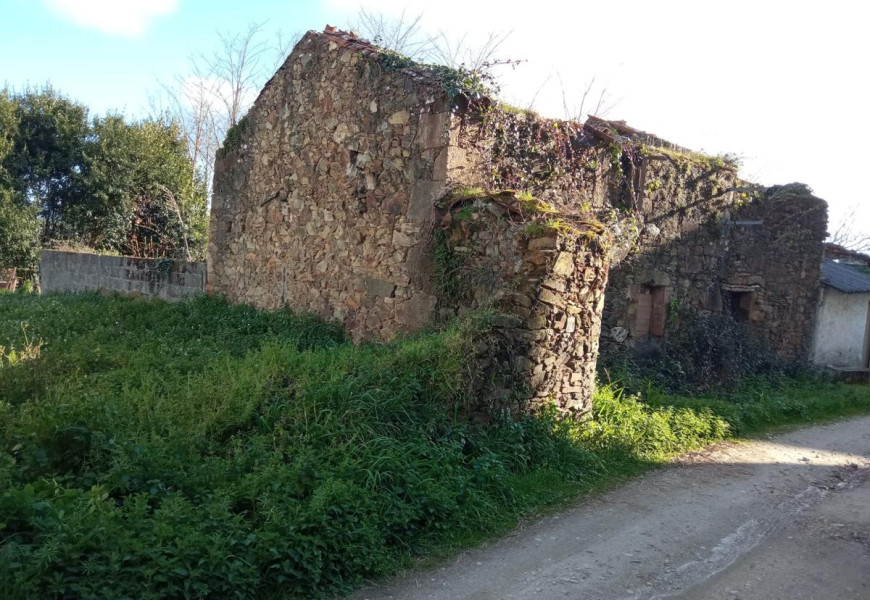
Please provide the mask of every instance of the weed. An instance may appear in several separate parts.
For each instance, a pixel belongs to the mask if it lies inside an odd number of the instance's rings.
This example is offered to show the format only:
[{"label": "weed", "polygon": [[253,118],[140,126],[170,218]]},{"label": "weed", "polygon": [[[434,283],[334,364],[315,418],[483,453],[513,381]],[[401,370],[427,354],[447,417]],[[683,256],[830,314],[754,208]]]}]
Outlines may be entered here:
[{"label": "weed", "polygon": [[15,347],[7,347],[0,345],[0,370],[4,367],[16,367],[28,362],[37,360],[39,358],[42,346],[42,341],[32,341],[27,334],[27,327],[26,323],[21,323],[21,330],[23,343],[20,349],[16,351]]},{"label": "weed", "polygon": [[724,154],[712,156],[700,152],[686,151],[678,151],[671,148],[645,146],[641,148],[641,153],[645,155],[656,154],[662,154],[676,161],[683,162],[687,164],[692,163],[697,164],[709,169],[720,170],[735,170],[739,167],[740,161],[739,157],[733,154]]},{"label": "weed", "polygon": [[457,200],[480,198],[486,196],[486,193],[484,189],[479,187],[464,187],[455,191],[451,196],[452,199]]},{"label": "weed", "polygon": [[522,233],[526,238],[531,239],[541,237],[548,233],[549,229],[546,224],[534,221],[525,225]]},{"label": "weed", "polygon": [[468,69],[464,65],[455,68],[437,64],[429,64],[419,63],[397,52],[379,47],[377,59],[382,69],[386,71],[393,71],[409,69],[415,70],[425,74],[439,82],[442,89],[451,100],[460,95],[474,98],[494,96],[498,90],[495,79],[488,69],[493,65],[487,64],[476,70]]},{"label": "weed", "polygon": [[473,219],[475,215],[474,207],[470,205],[466,205],[453,215],[453,218],[455,222],[469,221]]},{"label": "weed", "polygon": [[0,296],[0,345],[19,350],[0,369],[0,574],[5,598],[311,598],[336,593],[408,565],[410,558],[506,532],[524,517],[714,441],[780,424],[870,410],[870,396],[861,388],[807,381],[748,386],[731,398],[669,396],[650,386],[642,394],[626,394],[613,384],[599,388],[590,420],[564,420],[553,407],[537,416],[476,426],[456,420],[454,407],[467,399],[470,344],[486,327],[485,317],[462,320],[438,331],[407,336],[390,343],[350,344],[338,327],[288,311],[264,312],[204,297],[173,304],[91,294],[41,296],[8,294]]},{"label": "weed", "polygon": [[[433,235],[434,241],[434,251],[433,249],[435,283],[441,295],[453,302],[459,302],[465,299],[468,292],[459,273],[463,265],[462,257],[451,249],[447,243],[447,233],[443,230],[436,230]],[[472,218],[469,213],[468,218]]]},{"label": "weed", "polygon": [[559,211],[552,205],[536,198],[527,192],[521,192],[516,196],[517,200],[524,210],[527,212],[535,214],[557,214]]},{"label": "weed", "polygon": [[250,126],[250,118],[246,115],[228,129],[226,136],[221,146],[217,151],[217,156],[222,159],[230,152],[237,149]]},{"label": "weed", "polygon": [[611,168],[617,170],[621,169],[621,162],[623,151],[623,149],[617,145],[611,143],[610,148],[610,155],[609,153]]}]

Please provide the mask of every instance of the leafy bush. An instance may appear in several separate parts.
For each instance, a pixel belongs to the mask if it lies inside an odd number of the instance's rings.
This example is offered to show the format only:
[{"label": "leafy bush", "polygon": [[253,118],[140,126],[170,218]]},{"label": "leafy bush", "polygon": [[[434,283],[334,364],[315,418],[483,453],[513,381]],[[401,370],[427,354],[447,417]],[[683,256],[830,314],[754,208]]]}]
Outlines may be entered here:
[{"label": "leafy bush", "polygon": [[511,527],[521,516],[661,461],[668,456],[742,431],[830,414],[870,409],[870,398],[840,387],[755,390],[739,402],[668,397],[650,391],[643,400],[607,386],[597,392],[592,418],[585,422],[564,420],[552,409],[534,418],[497,421],[483,428],[454,420],[454,406],[464,400],[469,343],[480,324],[472,321],[382,344],[351,345],[338,327],[286,311],[262,312],[204,297],[176,304],[92,295],[6,295],[0,296],[0,500],[0,574],[4,598],[306,598],[341,592],[365,579],[394,571],[413,557],[446,545],[467,544]]},{"label": "leafy bush", "polygon": [[40,242],[63,241],[107,251],[120,251],[126,255],[155,257],[170,256],[204,259],[208,221],[206,186],[201,173],[192,171],[183,135],[177,124],[159,118],[132,122],[115,113],[89,119],[87,107],[46,85],[40,88],[27,87],[19,92],[0,88],[0,262],[23,269],[27,277],[34,268]]},{"label": "leafy bush", "polygon": [[643,391],[650,383],[671,393],[700,394],[714,389],[723,392],[732,390],[748,378],[761,378],[773,383],[810,372],[809,366],[800,362],[779,357],[744,325],[727,314],[696,315],[688,314],[681,316],[682,326],[676,331],[670,332],[661,351],[652,356],[640,357],[624,347],[604,347],[598,367],[603,377],[610,381],[616,380],[633,391]]},{"label": "leafy bush", "polygon": [[39,252],[39,224],[36,207],[16,200],[9,189],[4,189],[2,179],[0,179],[0,269],[9,268],[15,268],[21,270],[23,276],[30,276],[35,270],[38,262]]}]

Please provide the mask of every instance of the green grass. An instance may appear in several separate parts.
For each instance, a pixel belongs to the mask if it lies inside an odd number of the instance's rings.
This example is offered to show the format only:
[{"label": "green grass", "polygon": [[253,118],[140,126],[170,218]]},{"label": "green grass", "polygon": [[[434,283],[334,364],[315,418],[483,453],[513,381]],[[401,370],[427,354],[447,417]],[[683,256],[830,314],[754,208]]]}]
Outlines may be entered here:
[{"label": "green grass", "polygon": [[481,324],[470,321],[385,344],[351,345],[337,327],[288,312],[261,312],[203,297],[177,304],[90,295],[44,296],[0,294],[0,593],[4,598],[310,598],[348,590],[366,579],[393,573],[422,556],[438,555],[507,531],[520,520],[660,464],[673,455],[737,435],[746,435],[779,425],[870,411],[868,388],[806,381],[775,387],[757,382],[745,385],[727,399],[672,397],[650,390],[642,399],[609,386],[599,389],[592,418],[582,423],[561,420],[554,411],[518,421],[499,419],[487,427],[470,425],[455,416],[465,397],[470,338]]}]

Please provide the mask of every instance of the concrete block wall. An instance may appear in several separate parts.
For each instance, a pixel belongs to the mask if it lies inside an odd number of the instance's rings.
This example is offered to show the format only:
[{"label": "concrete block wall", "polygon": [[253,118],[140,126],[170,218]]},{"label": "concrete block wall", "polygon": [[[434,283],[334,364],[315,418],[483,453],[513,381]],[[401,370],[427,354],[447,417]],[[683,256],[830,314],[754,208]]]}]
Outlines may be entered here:
[{"label": "concrete block wall", "polygon": [[49,250],[43,250],[40,262],[40,284],[43,292],[111,291],[159,298],[171,301],[205,292],[206,263],[177,261],[167,262],[163,259],[146,259]]}]

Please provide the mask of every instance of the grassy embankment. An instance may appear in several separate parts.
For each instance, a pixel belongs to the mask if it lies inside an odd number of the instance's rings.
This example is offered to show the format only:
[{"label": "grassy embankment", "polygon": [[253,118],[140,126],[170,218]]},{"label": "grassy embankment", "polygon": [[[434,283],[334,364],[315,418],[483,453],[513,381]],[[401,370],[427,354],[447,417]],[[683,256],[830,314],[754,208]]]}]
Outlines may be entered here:
[{"label": "grassy embankment", "polygon": [[507,531],[521,518],[660,463],[674,454],[779,425],[870,411],[868,389],[804,381],[773,388],[763,383],[748,385],[728,398],[679,398],[650,393],[641,398],[622,394],[613,385],[598,391],[593,418],[581,424],[562,422],[553,415],[477,428],[454,419],[451,407],[462,400],[470,322],[384,344],[352,346],[338,329],[308,317],[255,311],[204,298],[176,305],[93,295],[40,297],[14,294],[0,296],[0,567],[0,596],[7,598],[300,598],[335,592],[398,569],[416,557]]}]

